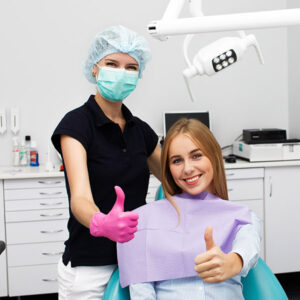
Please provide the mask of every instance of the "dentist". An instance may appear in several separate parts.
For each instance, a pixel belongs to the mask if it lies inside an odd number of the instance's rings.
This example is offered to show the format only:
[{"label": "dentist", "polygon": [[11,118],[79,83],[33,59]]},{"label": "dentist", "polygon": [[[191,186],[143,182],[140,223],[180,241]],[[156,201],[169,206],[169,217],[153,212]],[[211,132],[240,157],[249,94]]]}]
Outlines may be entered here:
[{"label": "dentist", "polygon": [[122,26],[112,26],[95,36],[84,64],[84,74],[89,81],[97,86],[96,95],[91,95],[86,103],[66,114],[56,128],[52,136],[52,141],[55,147],[62,155],[70,210],[68,225],[69,236],[65,244],[65,250],[58,266],[59,299],[83,300],[88,299],[101,299],[106,285],[116,266],[116,242],[126,242],[132,239],[137,228],[138,215],[130,211],[144,204],[149,180],[149,170],[160,180],[160,148],[158,144],[158,137],[147,123],[132,115],[123,102],[134,90],[151,55],[150,50],[145,39],[136,33]]}]

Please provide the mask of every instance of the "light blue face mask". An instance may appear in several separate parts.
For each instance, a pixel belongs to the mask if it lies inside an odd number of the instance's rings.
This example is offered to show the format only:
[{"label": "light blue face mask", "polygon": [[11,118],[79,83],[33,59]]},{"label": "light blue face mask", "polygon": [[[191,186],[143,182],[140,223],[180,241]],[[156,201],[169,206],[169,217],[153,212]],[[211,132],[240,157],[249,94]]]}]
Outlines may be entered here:
[{"label": "light blue face mask", "polygon": [[135,89],[138,82],[138,71],[130,71],[123,69],[119,68],[103,67],[99,67],[100,71],[97,80],[97,86],[100,93],[105,99],[115,102],[119,102],[128,97],[131,92]]}]

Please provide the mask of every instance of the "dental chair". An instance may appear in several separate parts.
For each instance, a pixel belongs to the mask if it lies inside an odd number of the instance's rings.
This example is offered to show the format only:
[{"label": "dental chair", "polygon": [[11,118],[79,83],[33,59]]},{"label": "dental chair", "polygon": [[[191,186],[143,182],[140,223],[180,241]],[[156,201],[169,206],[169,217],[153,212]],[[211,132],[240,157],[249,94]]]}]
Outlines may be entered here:
[{"label": "dental chair", "polygon": [[0,241],[0,254],[5,250],[6,246],[5,242],[1,240]]},{"label": "dental chair", "polygon": [[[248,275],[242,279],[243,289],[243,293],[245,300],[289,300],[286,294],[275,275],[273,273],[263,260],[260,257],[255,267],[249,271]],[[119,271],[117,268],[112,275],[106,288],[102,300],[130,300],[129,288],[127,287],[123,289],[120,285],[119,276]],[[157,200],[165,198],[161,185],[157,191],[155,199]]]}]

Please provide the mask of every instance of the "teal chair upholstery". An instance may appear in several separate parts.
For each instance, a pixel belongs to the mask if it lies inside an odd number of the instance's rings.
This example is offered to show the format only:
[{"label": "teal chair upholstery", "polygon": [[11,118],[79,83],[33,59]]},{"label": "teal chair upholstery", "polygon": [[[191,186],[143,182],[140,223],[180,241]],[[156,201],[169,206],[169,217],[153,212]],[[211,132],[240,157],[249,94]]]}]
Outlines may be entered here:
[{"label": "teal chair upholstery", "polygon": [[113,273],[109,281],[104,293],[102,300],[130,300],[129,289],[128,287],[124,288],[121,287],[119,279],[119,272],[118,267]]},{"label": "teal chair upholstery", "polygon": [[[248,275],[244,278],[242,278],[243,289],[243,293],[245,300],[289,300],[286,294],[275,275],[273,273],[263,260],[260,257],[255,267],[249,271]],[[120,285],[119,278],[119,272],[117,268],[113,274],[106,288],[103,298],[103,300],[130,300],[129,290],[128,287],[123,289]],[[161,185],[156,193],[156,200],[164,198],[164,194]]]}]

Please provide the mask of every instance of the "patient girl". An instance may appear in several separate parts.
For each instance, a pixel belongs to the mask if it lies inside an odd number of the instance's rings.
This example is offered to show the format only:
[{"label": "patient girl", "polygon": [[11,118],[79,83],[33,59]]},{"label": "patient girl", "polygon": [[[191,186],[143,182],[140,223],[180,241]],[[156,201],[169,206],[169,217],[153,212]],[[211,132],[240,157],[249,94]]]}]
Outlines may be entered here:
[{"label": "patient girl", "polygon": [[118,261],[120,272],[120,282],[123,287],[130,285],[130,295],[132,300],[145,300],[156,299],[161,300],[204,299],[209,300],[216,299],[229,300],[244,299],[242,292],[241,276],[246,276],[248,272],[256,263],[259,256],[260,240],[260,225],[258,219],[247,207],[228,201],[227,187],[221,149],[218,143],[208,128],[199,121],[192,119],[181,119],[175,123],[169,131],[165,139],[161,157],[163,175],[162,186],[166,198],[143,206],[135,210],[139,215],[138,229],[133,240],[123,244],[118,244]]}]

